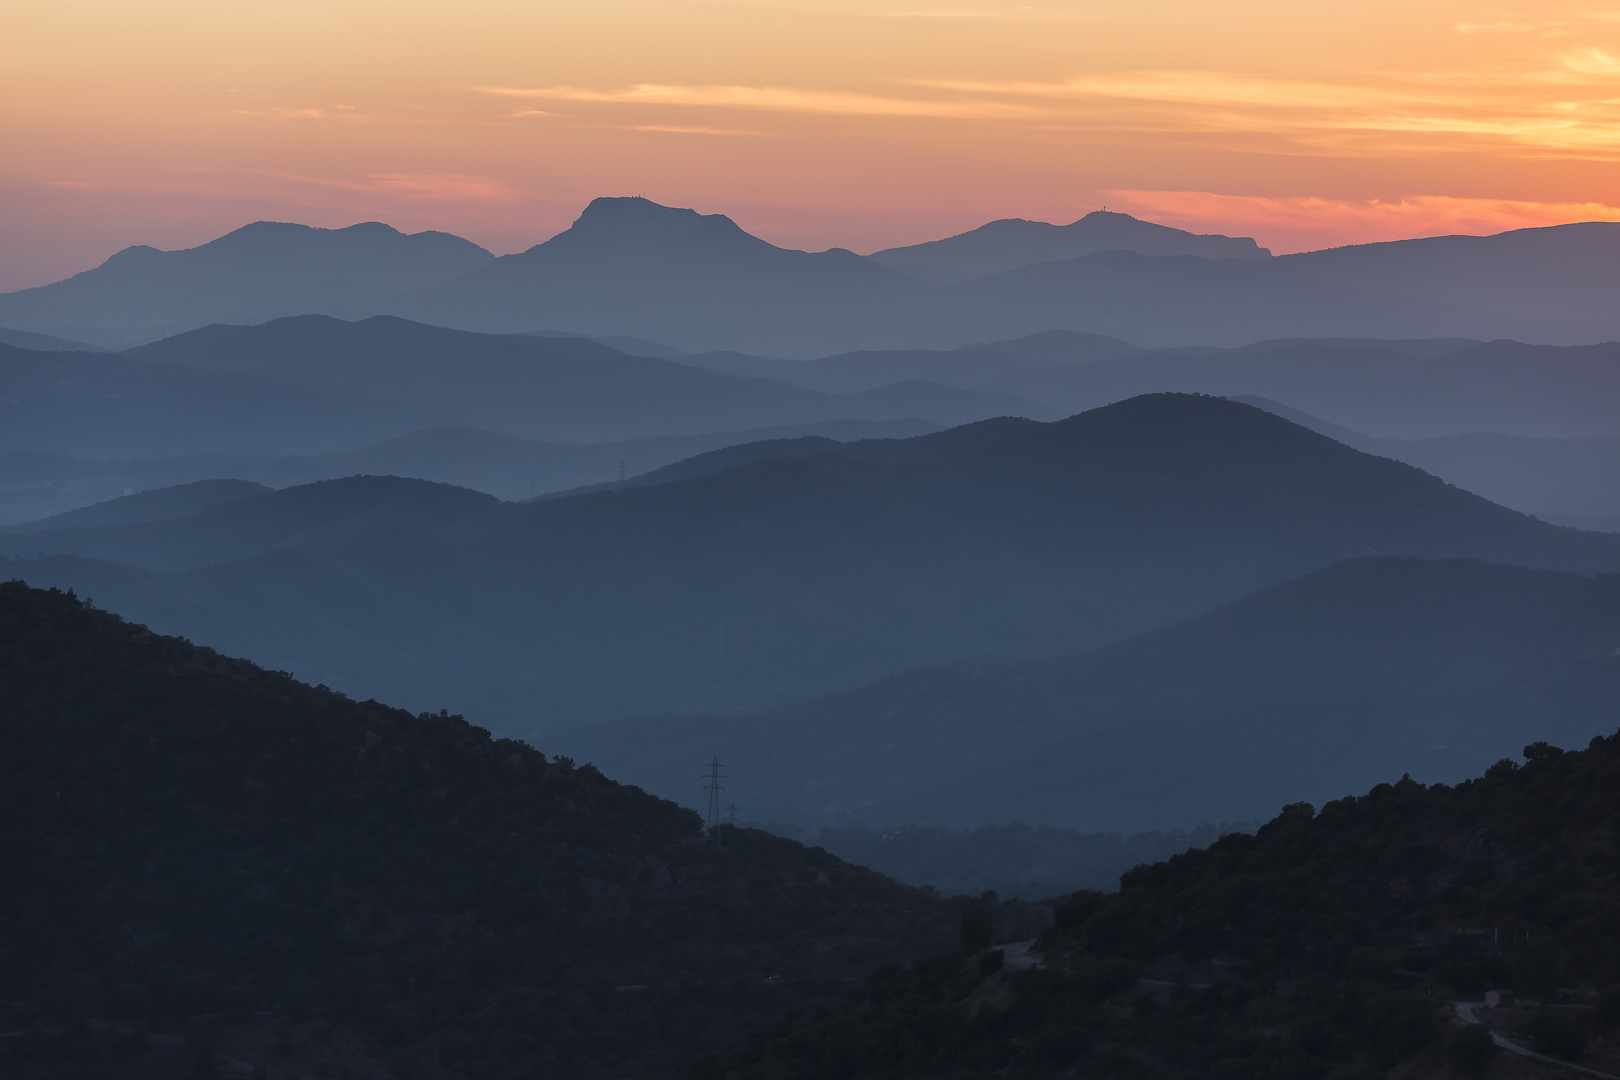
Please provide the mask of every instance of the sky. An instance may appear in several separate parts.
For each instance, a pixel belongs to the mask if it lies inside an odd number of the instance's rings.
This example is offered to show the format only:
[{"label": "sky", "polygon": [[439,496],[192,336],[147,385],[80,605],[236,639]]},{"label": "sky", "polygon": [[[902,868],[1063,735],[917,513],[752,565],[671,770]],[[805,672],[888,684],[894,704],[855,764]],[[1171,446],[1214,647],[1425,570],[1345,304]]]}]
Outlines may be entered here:
[{"label": "sky", "polygon": [[0,5],[0,290],[43,284],[94,265],[127,244],[188,247],[257,219],[337,227],[364,220],[459,233],[500,253],[521,250],[562,230],[595,195],[634,195],[729,217],[782,246],[869,251],[953,234],[1003,216],[1066,222],[1102,207],[1197,231],[1250,235],[1278,252],[1447,232],[1483,233],[1576,220],[1620,219],[1620,10],[1561,1],[1500,5],[1452,0],[1129,0],[1019,4],[972,0],[3,0]]}]

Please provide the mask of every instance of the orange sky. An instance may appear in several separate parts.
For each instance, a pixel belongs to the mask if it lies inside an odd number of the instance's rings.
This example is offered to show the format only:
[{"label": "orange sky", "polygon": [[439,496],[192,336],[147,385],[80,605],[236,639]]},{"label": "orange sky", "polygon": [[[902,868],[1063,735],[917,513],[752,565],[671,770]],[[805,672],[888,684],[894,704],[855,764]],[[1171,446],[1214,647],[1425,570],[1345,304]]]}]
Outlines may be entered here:
[{"label": "orange sky", "polygon": [[983,0],[275,0],[7,0],[0,8],[0,289],[42,283],[93,264],[129,242],[184,247],[260,217],[336,226],[369,219],[458,232],[501,252],[521,249],[563,228],[595,194],[631,194],[733,216],[742,226],[782,245],[863,250],[939,237],[1006,215],[1065,221],[1103,205],[1184,227],[1247,234],[1280,252],[1364,240],[1620,216],[1620,11],[1556,1],[1515,6],[1421,0],[1302,4],[1295,0],[1148,0],[1014,4]]}]

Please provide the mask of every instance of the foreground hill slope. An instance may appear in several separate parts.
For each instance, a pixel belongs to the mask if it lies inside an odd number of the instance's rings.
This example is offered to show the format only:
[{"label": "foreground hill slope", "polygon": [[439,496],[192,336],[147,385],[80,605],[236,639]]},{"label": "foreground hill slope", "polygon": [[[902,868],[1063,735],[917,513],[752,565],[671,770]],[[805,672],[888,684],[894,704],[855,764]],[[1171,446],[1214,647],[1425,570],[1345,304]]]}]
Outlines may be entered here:
[{"label": "foreground hill slope", "polygon": [[372,1076],[596,1075],[657,1054],[681,1054],[765,1020],[784,1007],[835,990],[879,961],[943,948],[954,930],[938,902],[872,873],[757,831],[726,829],[723,848],[705,840],[693,813],[453,718],[358,702],[125,622],[68,596],[11,582],[0,586],[0,991],[6,1030],[72,1028],[88,1019],[144,1024],[161,1038],[32,1038],[0,1041],[0,1072],[38,1076],[195,1075],[217,1051],[236,1061],[317,1076],[339,1067]]},{"label": "foreground hill slope", "polygon": [[[947,955],[876,971],[832,1008],[791,1016],[674,1076],[760,1080],[821,1077],[1289,1077],[1304,1080],[1568,1076],[1560,1058],[1605,1076],[1620,1073],[1620,982],[1615,825],[1620,806],[1620,735],[1568,754],[1538,742],[1525,748],[1526,764],[1506,759],[1455,787],[1403,780],[1323,805],[1292,804],[1254,836],[1238,835],[1124,875],[1118,894],[1077,893],[1056,909],[1056,923],[1034,946],[1041,967],[1019,970],[995,954]],[[1485,1028],[1466,1031],[1452,1001],[1478,1002],[1492,986],[1513,988],[1530,1006],[1477,1012],[1504,1040],[1552,1059],[1528,1060],[1493,1046]]]},{"label": "foreground hill slope", "polygon": [[671,763],[715,751],[731,766],[733,794],[761,821],[882,827],[917,822],[960,827],[998,820],[1132,832],[1258,818],[1286,802],[1332,799],[1407,771],[1425,780],[1460,780],[1531,739],[1578,747],[1620,715],[1620,576],[1579,576],[1468,562],[1383,558],[1348,560],[1177,625],[1075,657],[1040,661],[984,660],[903,673],[862,688],[765,714],[624,720],[559,736],[565,751],[690,805],[690,782]]},{"label": "foreground hill slope", "polygon": [[454,527],[404,530],[321,548],[295,547],[160,578],[66,559],[14,563],[13,572],[42,584],[72,586],[132,615],[353,692],[433,706],[463,700],[510,730],[536,730],[627,713],[745,708],[789,703],[911,667],[985,654],[1036,656],[1077,652],[1179,620],[1336,561],[1369,553],[1468,558],[1578,572],[1620,569],[1620,537],[1557,528],[1491,504],[1402,464],[1369,456],[1247,405],[1208,398],[1159,394],[1049,424],[1004,418],[911,439],[827,444],[809,456],[717,454],[715,471],[672,482],[497,508]]}]

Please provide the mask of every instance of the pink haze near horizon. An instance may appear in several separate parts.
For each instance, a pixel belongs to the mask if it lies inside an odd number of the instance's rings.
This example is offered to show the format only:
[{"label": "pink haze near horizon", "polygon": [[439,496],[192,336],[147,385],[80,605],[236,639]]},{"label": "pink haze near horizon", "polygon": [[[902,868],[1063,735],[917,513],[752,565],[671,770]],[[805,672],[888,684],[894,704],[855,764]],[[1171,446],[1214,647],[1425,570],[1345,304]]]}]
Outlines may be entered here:
[{"label": "pink haze near horizon", "polygon": [[1487,233],[1580,220],[1620,220],[1620,14],[1560,1],[1511,7],[1460,0],[1285,5],[1278,0],[1008,3],[971,0],[609,0],[569,2],[374,0],[213,3],[202,0],[16,0],[4,17],[10,52],[0,83],[0,290],[42,284],[93,266],[127,244],[190,247],[258,219],[334,227],[378,219],[402,229],[454,231],[499,253],[521,250],[565,228],[592,196],[633,194],[728,217],[783,247],[874,249],[940,238],[1007,216],[1067,223],[1100,206],[1193,231],[1248,235],[1277,253],[1441,233]]}]

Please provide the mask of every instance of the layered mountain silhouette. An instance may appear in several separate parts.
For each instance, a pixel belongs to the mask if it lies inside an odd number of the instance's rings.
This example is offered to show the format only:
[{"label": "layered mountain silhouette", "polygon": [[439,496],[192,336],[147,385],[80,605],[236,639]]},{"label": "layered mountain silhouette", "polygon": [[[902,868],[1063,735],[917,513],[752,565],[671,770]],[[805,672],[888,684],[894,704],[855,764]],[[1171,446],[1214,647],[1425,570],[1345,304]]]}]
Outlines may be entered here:
[{"label": "layered mountain silhouette", "polygon": [[1109,249],[1066,260],[1035,263],[963,282],[931,286],[839,249],[817,254],[780,250],[742,232],[729,219],[632,200],[594,201],[573,229],[527,252],[504,258],[462,279],[425,291],[410,307],[416,318],[475,329],[508,330],[550,325],[595,334],[631,334],[699,352],[720,349],[800,357],[871,348],[951,347],[1052,329],[1087,331],[1148,345],[1238,345],[1270,337],[1499,338],[1578,344],[1620,338],[1620,319],[1603,299],[1620,281],[1620,225],[1591,223],[1478,237],[1434,238],[1274,258],[1213,258]]},{"label": "layered mountain silhouette", "polygon": [[[373,477],[315,483],[276,491],[263,490],[217,499],[194,511],[168,518],[151,516],[119,525],[83,525],[73,519],[104,517],[115,508],[125,511],[138,496],[109,505],[99,516],[94,506],[22,533],[0,537],[0,553],[67,552],[160,570],[213,565],[288,547],[330,547],[358,538],[450,528],[488,513],[501,504],[494,497],[452,486],[396,477]],[[146,494],[148,515],[156,512],[150,504],[165,495],[172,504],[183,505],[178,497],[195,491],[195,484],[184,488]]]},{"label": "layered mountain silhouette", "polygon": [[1534,345],[1499,339],[1488,343],[1418,342],[1303,341],[1263,342],[1233,350],[1201,349],[1161,350],[1081,365],[1033,365],[1012,370],[988,385],[1070,412],[1142,394],[1168,391],[1263,397],[1341,427],[1378,437],[1413,438],[1481,432],[1541,438],[1614,437],[1620,429],[1620,343],[1573,347]]},{"label": "layered mountain silhouette", "polygon": [[1099,209],[1066,226],[1017,218],[996,220],[971,231],[941,240],[878,251],[870,256],[873,261],[919,280],[937,283],[966,281],[1034,264],[1072,260],[1101,251],[1125,250],[1153,256],[1187,255],[1210,259],[1267,258],[1271,253],[1250,238],[1193,233],[1137,219],[1127,214]]},{"label": "layered mountain silhouette", "polygon": [[1375,438],[1314,417],[1263,397],[1237,398],[1366,452],[1400,460],[1496,502],[1558,523],[1591,529],[1600,526],[1580,522],[1620,517],[1620,438],[1539,438],[1483,432],[1414,439]]},{"label": "layered mountain silhouette", "polygon": [[[502,334],[547,331],[662,343],[682,352],[738,351],[769,356],[813,357],[859,350],[945,348],[1063,329],[1115,337],[1147,346],[1234,345],[1274,338],[1511,338],[1560,344],[1587,344],[1620,338],[1620,319],[1609,300],[1620,281],[1620,223],[1592,222],[1474,237],[1436,237],[1273,257],[1243,238],[1202,237],[1116,214],[1090,215],[1068,226],[1004,220],[955,238],[863,258],[841,248],[815,253],[780,248],[743,231],[728,218],[631,198],[592,201],[571,228],[527,251],[499,258],[446,234],[403,235],[375,223],[335,231],[262,222],[185,252],[129,248],[94,270],[55,284],[0,296],[0,325],[120,348],[216,322],[247,323],[315,312],[351,319],[387,313],[470,330]],[[980,275],[936,284],[899,273],[885,261],[937,258],[924,276]]]},{"label": "layered mountain silhouette", "polygon": [[1040,661],[983,660],[904,673],[846,693],[765,714],[618,721],[562,737],[566,751],[657,792],[691,803],[690,785],[674,764],[708,746],[731,766],[733,792],[763,819],[814,825],[850,823],[876,827],[919,822],[948,826],[1004,821],[1130,831],[1261,816],[1286,802],[1329,800],[1408,773],[1424,781],[1456,782],[1536,739],[1574,748],[1611,726],[1620,698],[1620,576],[1587,577],[1476,563],[1388,558],[1348,560],[1172,627],[1072,658]]},{"label": "layered mountain silhouette", "polygon": [[1024,374],[1030,368],[1069,367],[1143,354],[1146,350],[1116,338],[1062,330],[1048,331],[1018,339],[946,350],[892,350],[852,352],[808,361],[768,359],[730,351],[686,354],[677,358],[681,363],[753,378],[770,378],[829,393],[856,393],[907,380],[923,380],[957,388],[1001,392],[1002,387],[1026,383],[1042,390],[1041,379]]},{"label": "layered mountain silhouette", "polygon": [[251,326],[209,326],[120,354],[45,353],[0,346],[0,374],[9,390],[0,407],[0,452],[28,451],[114,459],[205,454],[304,454],[354,449],[430,427],[468,426],[520,438],[581,442],[621,440],[658,435],[689,435],[847,420],[931,420],[944,425],[1008,414],[1052,418],[1058,411],[996,392],[963,390],[915,380],[852,394],[831,395],[771,380],[741,378],[655,358],[631,357],[589,339],[476,334],[380,316],[354,323],[312,314]]},{"label": "layered mountain silhouette", "polygon": [[[154,525],[110,528],[44,545],[40,532],[19,539],[12,572],[33,582],[73,587],[118,611],[362,696],[384,695],[422,707],[457,699],[507,731],[541,730],[634,712],[719,710],[785,704],[911,667],[991,653],[1029,657],[1077,652],[1183,619],[1344,558],[1373,554],[1470,557],[1564,571],[1620,570],[1620,537],[1558,528],[1504,509],[1397,462],[1367,455],[1248,405],[1194,396],[1158,394],[1051,423],[1003,418],[910,439],[811,444],[814,454],[723,452],[685,479],[513,506],[435,526],[432,511],[333,543],[289,547],[174,573],[153,570],[181,563],[150,543]],[[334,481],[320,503],[340,524],[377,479]],[[236,519],[301,502],[296,488],[216,507]],[[175,524],[176,536],[206,535],[196,517]],[[298,517],[295,528],[316,537],[321,523]]]},{"label": "layered mountain silhouette", "polygon": [[323,229],[288,223],[256,222],[196,248],[165,252],[146,246],[126,247],[100,266],[60,282],[0,296],[0,324],[73,338],[119,349],[216,322],[256,323],[287,315],[320,312],[353,318],[386,309],[390,296],[463,276],[495,258],[486,249],[442,231],[405,234],[375,221],[338,229]]},{"label": "layered mountain silhouette", "polygon": [[727,217],[661,206],[642,198],[595,199],[568,230],[524,252],[498,259],[485,268],[423,294],[420,317],[450,325],[511,331],[556,326],[584,333],[643,336],[683,347],[814,355],[829,341],[889,339],[906,313],[930,302],[928,288],[844,249],[813,253],[779,248],[745,232]]},{"label": "layered mountain silhouette", "polygon": [[264,376],[231,371],[211,371],[134,359],[119,353],[38,352],[0,345],[0,384],[7,389],[0,401],[0,454],[27,453],[110,459],[164,457],[205,452],[246,454],[309,453],[362,446],[444,421],[443,414],[402,408],[350,390],[304,386]]},{"label": "layered mountain silhouette", "polygon": [[0,328],[0,344],[43,352],[63,351],[96,352],[105,351],[98,346],[45,334]]},{"label": "layered mountain silhouette", "polygon": [[50,530],[131,525],[185,518],[214,506],[250,496],[269,493],[267,486],[250,481],[234,479],[204,479],[189,483],[134,493],[25,523],[7,527],[0,531],[13,535]]},{"label": "layered mountain silhouette", "polygon": [[212,326],[129,351],[133,358],[206,369],[251,373],[328,389],[353,391],[418,416],[436,415],[460,424],[520,437],[576,442],[620,440],[652,435],[691,434],[848,419],[895,420],[917,417],[951,424],[998,415],[1057,416],[1056,411],[997,392],[964,391],[913,380],[835,397],[774,381],[734,377],[660,359],[630,356],[590,339],[465,333],[387,316],[352,323],[321,316],[299,316],[248,327]]},{"label": "layered mountain silhouette", "polygon": [[891,421],[841,421],[689,436],[655,436],[605,443],[571,444],[519,439],[472,428],[429,428],[353,451],[289,456],[211,454],[151,459],[101,460],[23,451],[0,454],[0,524],[39,528],[42,520],[77,511],[97,515],[96,507],[169,505],[166,499],[213,484],[282,487],[362,474],[403,476],[451,484],[514,500],[630,477],[718,448],[762,440],[816,436],[839,440],[906,437],[940,430],[937,422],[911,419]]}]

